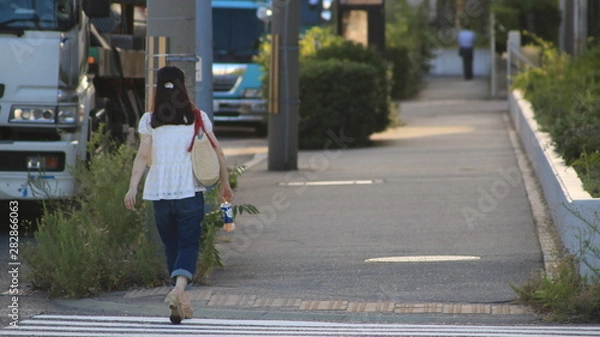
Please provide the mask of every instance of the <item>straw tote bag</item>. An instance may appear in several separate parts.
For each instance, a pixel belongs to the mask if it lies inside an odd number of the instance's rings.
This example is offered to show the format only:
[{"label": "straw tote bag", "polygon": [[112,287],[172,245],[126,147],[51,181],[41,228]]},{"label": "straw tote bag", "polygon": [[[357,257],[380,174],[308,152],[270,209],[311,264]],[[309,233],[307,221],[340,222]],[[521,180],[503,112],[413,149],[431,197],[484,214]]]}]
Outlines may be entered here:
[{"label": "straw tote bag", "polygon": [[[210,186],[216,183],[219,178],[220,166],[217,154],[215,150],[215,145],[206,133],[202,120],[200,110],[195,109],[194,137],[188,149],[191,153],[193,173],[198,182],[205,186]],[[199,135],[200,128],[203,130],[203,134]]]}]

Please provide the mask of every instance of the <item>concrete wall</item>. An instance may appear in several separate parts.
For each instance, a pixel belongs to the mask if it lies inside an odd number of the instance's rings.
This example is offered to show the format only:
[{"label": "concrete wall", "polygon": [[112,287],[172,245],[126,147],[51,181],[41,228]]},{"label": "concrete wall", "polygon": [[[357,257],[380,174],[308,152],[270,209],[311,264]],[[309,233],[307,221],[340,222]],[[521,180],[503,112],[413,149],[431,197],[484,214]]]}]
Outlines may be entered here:
[{"label": "concrete wall", "polygon": [[[458,48],[452,49],[437,49],[433,50],[434,56],[430,63],[432,67],[429,73],[432,75],[451,76],[463,76],[463,70],[462,59],[458,54]],[[474,76],[489,76],[490,72],[490,49],[475,49],[474,54],[474,59],[473,68]]]},{"label": "concrete wall", "polygon": [[[566,249],[572,254],[578,254],[582,249],[583,242],[588,241],[600,250],[600,233],[594,233],[586,222],[587,221],[600,227],[600,199],[591,197],[589,193],[583,190],[582,184],[573,168],[566,166],[563,160],[555,151],[550,137],[547,133],[539,131],[530,103],[523,98],[521,91],[513,91],[509,96],[510,113],[513,123],[521,141],[522,145],[530,160],[542,188],[550,214]],[[600,270],[600,259],[587,251],[583,256],[586,262],[580,263],[580,272],[584,275],[592,275],[590,267]]]}]

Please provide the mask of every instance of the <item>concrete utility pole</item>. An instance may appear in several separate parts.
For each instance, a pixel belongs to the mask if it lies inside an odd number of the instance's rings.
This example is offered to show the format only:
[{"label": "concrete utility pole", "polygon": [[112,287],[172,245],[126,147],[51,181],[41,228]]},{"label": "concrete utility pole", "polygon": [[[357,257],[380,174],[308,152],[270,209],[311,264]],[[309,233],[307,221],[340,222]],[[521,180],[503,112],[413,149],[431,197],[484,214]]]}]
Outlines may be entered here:
[{"label": "concrete utility pole", "polygon": [[[163,64],[177,66],[183,70],[186,75],[186,85],[190,98],[194,99],[195,95],[196,61],[197,61],[196,52],[196,43],[195,2],[187,0],[175,0],[171,1],[157,0],[147,0],[147,8],[148,12],[147,25],[147,37],[158,37],[163,36],[167,38],[167,43],[166,54],[161,52],[155,55],[149,55],[152,51],[148,50],[149,57],[161,62],[154,62],[155,66]],[[148,73],[149,89],[155,84],[149,80],[154,79],[158,67],[149,66]],[[148,60],[148,64],[153,64],[152,60]],[[208,2],[203,0],[198,0],[201,2]],[[162,51],[166,51],[163,47]]]},{"label": "concrete utility pole", "polygon": [[268,165],[269,170],[297,170],[298,139],[299,81],[299,52],[298,48],[300,11],[300,1],[287,1],[279,0],[273,2],[272,31],[273,43],[272,47],[271,74],[269,100],[268,142],[269,146]]},{"label": "concrete utility pole", "polygon": [[213,120],[213,79],[212,74],[213,52],[212,15],[212,10],[211,1],[203,0],[196,0],[196,38],[195,42],[196,48],[196,54],[199,60],[196,66],[196,79],[195,77],[196,90],[195,101],[200,108],[207,113],[211,120]]},{"label": "concrete utility pole", "polygon": [[491,80],[490,78],[491,86],[490,91],[490,95],[493,99],[497,97],[497,86],[496,51],[495,45],[496,41],[495,36],[495,16],[493,12],[494,11],[490,11],[489,22],[490,20],[489,32],[490,30],[490,62],[491,66],[490,73]]}]

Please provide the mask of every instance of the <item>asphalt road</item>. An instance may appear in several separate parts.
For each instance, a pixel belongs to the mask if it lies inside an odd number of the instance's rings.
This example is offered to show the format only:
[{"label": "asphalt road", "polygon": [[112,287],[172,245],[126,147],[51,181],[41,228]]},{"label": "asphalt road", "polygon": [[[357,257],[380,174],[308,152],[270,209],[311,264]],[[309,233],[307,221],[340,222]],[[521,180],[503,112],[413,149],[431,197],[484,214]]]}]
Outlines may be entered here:
[{"label": "asphalt road", "polygon": [[[298,299],[411,302],[508,303],[516,298],[510,284],[521,284],[532,273],[544,267],[530,206],[509,135],[511,130],[506,120],[506,101],[488,101],[484,95],[485,80],[466,82],[455,79],[440,79],[430,83],[420,100],[403,103],[398,114],[406,125],[374,136],[374,146],[370,148],[299,152],[298,171],[284,172],[267,171],[266,160],[258,161],[241,177],[234,202],[253,204],[261,209],[262,215],[237,217],[237,230],[219,244],[225,267],[214,272],[201,287],[235,294]],[[231,165],[244,164],[267,153],[267,139],[254,137],[251,130],[239,130],[225,128],[215,130]],[[367,263],[370,258],[432,256],[473,256],[469,261]],[[24,296],[23,313],[56,312],[64,313],[73,311],[41,298]],[[8,321],[10,298],[1,295],[0,321],[4,326]],[[6,289],[12,281],[5,273],[0,279],[0,289]],[[8,237],[2,236],[0,245],[1,252],[8,251]],[[8,267],[8,254],[0,255],[0,263]],[[369,181],[373,183],[345,185],[347,181]]]},{"label": "asphalt road", "polygon": [[[516,299],[510,284],[518,285],[543,266],[531,211],[509,134],[510,129],[506,119],[506,101],[488,101],[482,92],[486,86],[482,80],[468,82],[451,79],[433,82],[420,100],[401,104],[400,116],[406,126],[374,136],[375,147],[340,151],[302,151],[299,156],[299,170],[292,172],[268,172],[264,161],[242,177],[235,202],[253,204],[263,210],[263,216],[238,218],[238,230],[231,242],[224,242],[221,247],[225,257],[225,268],[214,272],[207,282],[219,289],[227,289],[233,292],[291,298],[347,299],[381,301],[422,302],[505,303]],[[480,258],[468,261],[399,263],[365,263],[369,258],[419,256],[424,255],[464,255]],[[370,185],[282,186],[283,183],[370,180],[379,181]]]}]

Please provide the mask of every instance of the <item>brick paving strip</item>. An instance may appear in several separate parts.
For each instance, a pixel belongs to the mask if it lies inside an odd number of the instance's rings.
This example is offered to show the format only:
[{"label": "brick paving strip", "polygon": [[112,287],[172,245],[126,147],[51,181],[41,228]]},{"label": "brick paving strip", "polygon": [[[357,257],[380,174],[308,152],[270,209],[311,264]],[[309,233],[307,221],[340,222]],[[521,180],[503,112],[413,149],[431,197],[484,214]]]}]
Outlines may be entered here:
[{"label": "brick paving strip", "polygon": [[[216,293],[212,290],[206,289],[193,289],[189,291],[190,298],[194,305],[201,305],[206,307],[221,308],[225,307],[236,308],[288,309],[306,312],[323,312],[327,311],[336,312],[369,313],[423,314],[428,313],[451,314],[477,314],[500,315],[517,315],[530,312],[526,306],[507,304],[452,303],[407,303],[382,301],[378,302],[371,302],[336,300],[307,300],[296,298],[272,298],[253,295],[245,295]],[[165,295],[170,291],[169,287],[160,287],[158,288],[134,290],[125,294],[124,298],[135,298],[160,295]]]}]

